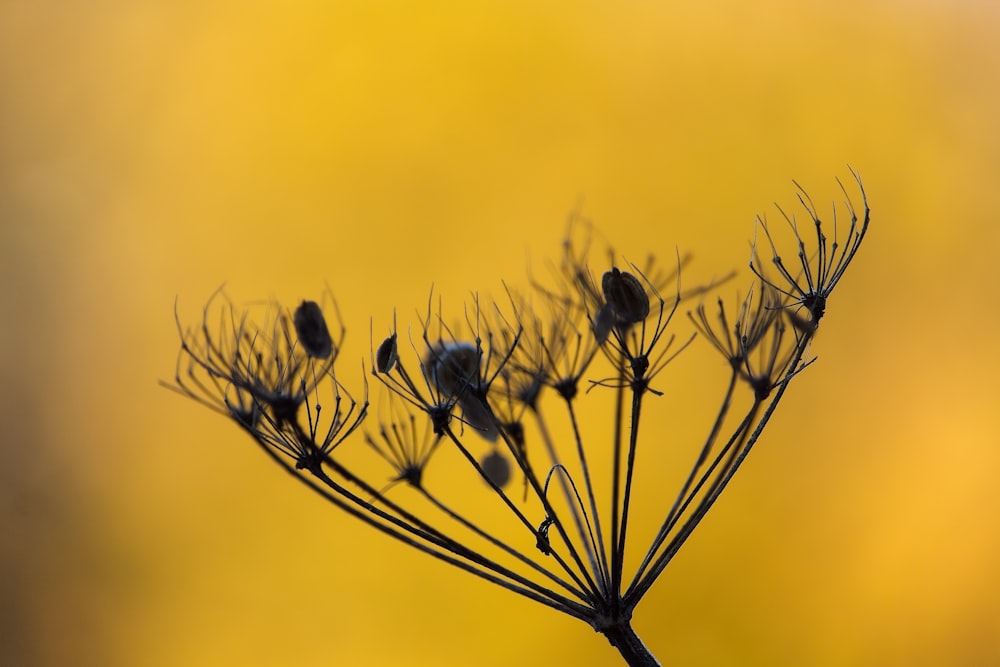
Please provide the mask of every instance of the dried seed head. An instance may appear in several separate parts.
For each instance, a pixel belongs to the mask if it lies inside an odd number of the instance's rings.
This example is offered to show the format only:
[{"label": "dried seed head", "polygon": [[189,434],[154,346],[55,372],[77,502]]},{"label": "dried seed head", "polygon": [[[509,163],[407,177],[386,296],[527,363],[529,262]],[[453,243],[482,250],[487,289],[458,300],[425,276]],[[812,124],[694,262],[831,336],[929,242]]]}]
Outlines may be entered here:
[{"label": "dried seed head", "polygon": [[395,366],[398,361],[397,335],[394,333],[385,339],[380,345],[376,353],[376,367],[379,373],[385,374],[390,372]]},{"label": "dried seed head", "polygon": [[480,466],[487,478],[497,486],[502,488],[509,483],[511,476],[511,465],[507,458],[499,451],[493,450],[482,458],[480,462]]},{"label": "dried seed head", "polygon": [[333,351],[333,343],[326,323],[319,305],[313,301],[303,301],[296,310],[294,314],[294,325],[300,342],[309,356],[320,359],[327,359]]},{"label": "dried seed head", "polygon": [[480,351],[478,347],[468,342],[443,342],[436,345],[429,353],[425,365],[428,378],[442,394],[448,397],[458,397],[457,404],[461,407],[464,421],[478,432],[482,437],[491,442],[495,442],[499,434],[492,410],[486,402],[485,397],[477,394],[473,389],[479,389]]},{"label": "dried seed head", "polygon": [[649,298],[639,280],[630,273],[620,271],[616,266],[604,274],[602,280],[602,288],[606,302],[613,310],[620,324],[635,324],[641,322],[649,315],[650,309]]}]

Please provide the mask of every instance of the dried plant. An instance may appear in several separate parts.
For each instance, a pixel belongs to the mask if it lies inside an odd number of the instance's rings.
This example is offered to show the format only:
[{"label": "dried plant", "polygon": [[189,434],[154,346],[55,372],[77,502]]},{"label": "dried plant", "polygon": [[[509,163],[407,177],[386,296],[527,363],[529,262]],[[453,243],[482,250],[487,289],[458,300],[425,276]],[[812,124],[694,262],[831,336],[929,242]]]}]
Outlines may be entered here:
[{"label": "dried plant", "polygon": [[[688,312],[688,333],[678,313],[685,301],[703,300],[717,282],[682,291],[680,276],[686,258],[665,269],[651,260],[640,268],[608,252],[591,258],[592,229],[576,223],[549,281],[532,280],[524,293],[509,288],[503,302],[484,304],[477,298],[450,324],[440,301],[430,300],[415,337],[392,329],[371,351],[370,372],[375,388],[386,395],[375,426],[347,442],[369,416],[369,383],[351,393],[334,372],[343,344],[343,326],[329,327],[319,303],[304,300],[294,311],[269,303],[259,322],[233,305],[220,290],[210,299],[199,327],[179,328],[181,343],[175,380],[164,385],[234,420],[279,465],[332,504],[410,546],[508,590],[579,619],[606,636],[631,666],[659,664],[630,626],[633,611],[719,497],[758,440],[793,379],[813,362],[809,349],[831,297],[865,237],[871,216],[860,178],[852,170],[864,208],[860,217],[843,188],[849,226],[840,239],[835,206],[831,237],[802,188],[798,197],[816,237],[801,234],[798,220],[778,209],[790,228],[798,263],[793,269],[781,259],[779,234],[758,218],[766,246],[754,241],[750,265],[755,280],[732,312],[720,298],[711,310],[702,302]],[[641,440],[663,446],[667,436],[643,425],[648,403],[672,389],[665,370],[698,335],[722,354],[729,370],[703,439],[690,447],[691,466],[675,495],[664,496],[662,486],[648,490],[642,520],[653,527],[643,539],[634,535],[637,482]],[[611,422],[598,429],[580,416],[606,410]],[[460,479],[452,471],[459,462],[469,472]],[[440,458],[449,473],[432,474]]]}]

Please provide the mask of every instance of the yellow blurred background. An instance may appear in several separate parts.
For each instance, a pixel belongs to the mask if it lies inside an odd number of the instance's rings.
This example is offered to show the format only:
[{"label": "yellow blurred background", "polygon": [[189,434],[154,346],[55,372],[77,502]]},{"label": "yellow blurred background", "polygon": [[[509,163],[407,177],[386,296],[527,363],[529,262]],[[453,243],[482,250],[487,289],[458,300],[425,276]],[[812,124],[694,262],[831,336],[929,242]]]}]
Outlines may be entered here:
[{"label": "yellow blurred background", "polygon": [[754,2],[653,3],[163,2],[8,0],[0,5],[0,328],[4,428],[0,480],[0,664],[18,666],[618,665],[621,661],[606,640],[581,624],[410,551],[333,510],[276,470],[231,423],[157,386],[175,372],[174,299],[185,322],[195,322],[205,299],[223,282],[234,300],[318,298],[328,283],[349,326],[345,381],[359,387],[371,318],[382,332],[397,307],[405,330],[433,284],[457,308],[472,290],[499,290],[500,279],[523,285],[526,263],[557,256],[568,213],[579,205],[625,253],[672,258],[677,247],[695,253],[694,272],[703,277],[746,266],[754,216],[794,202],[793,177],[827,210],[850,163],[863,175],[875,216],[869,239],[832,301],[814,350],[820,361],[797,381],[767,434],[722,500],[637,610],[635,628],[665,665],[979,665],[1000,662],[1000,433],[995,262],[1000,246],[1000,51],[1000,5],[986,1]]}]

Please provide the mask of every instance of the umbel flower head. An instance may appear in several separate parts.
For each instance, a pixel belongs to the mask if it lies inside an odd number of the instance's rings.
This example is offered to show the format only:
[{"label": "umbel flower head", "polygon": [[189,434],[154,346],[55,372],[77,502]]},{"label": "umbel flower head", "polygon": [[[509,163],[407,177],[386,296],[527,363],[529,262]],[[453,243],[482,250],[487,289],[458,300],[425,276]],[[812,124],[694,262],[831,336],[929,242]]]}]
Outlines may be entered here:
[{"label": "umbel flower head", "polygon": [[[789,269],[783,261],[765,219],[758,216],[758,227],[763,231],[771,251],[772,260],[780,276],[773,281],[768,277],[758,252],[756,239],[750,268],[761,281],[777,290],[790,300],[791,313],[790,318],[797,328],[804,331],[814,331],[825,313],[828,299],[851,263],[867,233],[870,217],[866,195],[858,173],[852,170],[852,174],[858,186],[864,209],[860,218],[843,183],[838,178],[838,184],[844,195],[844,206],[849,218],[848,232],[843,240],[838,237],[838,215],[836,206],[832,208],[833,237],[828,237],[816,207],[804,189],[796,182],[797,198],[805,212],[815,236],[815,248],[810,252],[806,241],[800,233],[798,221],[795,215],[786,213],[781,207],[776,207],[793,232],[797,248],[798,269]],[[798,309],[806,310],[806,318],[799,314]]]},{"label": "umbel flower head", "polygon": [[[592,253],[593,229],[587,224],[572,224],[551,281],[532,278],[524,291],[505,285],[506,298],[495,303],[478,296],[453,320],[441,297],[431,299],[416,334],[400,335],[395,320],[385,336],[372,336],[368,369],[349,389],[336,372],[345,334],[332,299],[302,300],[293,310],[276,303],[240,309],[220,289],[209,299],[198,326],[177,325],[181,341],[174,380],[167,387],[233,420],[271,460],[328,502],[395,539],[481,579],[580,620],[604,635],[630,666],[659,664],[632,629],[631,618],[639,603],[720,496],[763,433],[793,379],[815,361],[808,356],[819,323],[868,231],[870,212],[860,179],[854,171],[862,205],[858,210],[847,197],[848,231],[840,238],[835,208],[831,232],[821,222],[812,201],[799,186],[798,198],[814,231],[811,245],[802,235],[795,217],[778,208],[791,230],[797,268],[785,264],[778,235],[758,218],[774,272],[762,261],[759,233],[750,262],[752,281],[729,312],[722,297],[709,309],[704,300],[732,278],[681,288],[681,273],[690,262],[679,256],[668,271],[651,259],[640,267],[622,259],[609,247]],[[676,494],[641,483],[636,471],[655,464],[643,442],[684,446],[643,420],[653,400],[657,413],[671,410],[667,396],[693,389],[671,381],[673,364],[698,335],[721,354],[725,363],[705,368],[699,385],[717,408],[701,439],[689,446],[690,468],[679,472]],[[369,421],[368,376],[381,397],[375,425]],[[654,513],[655,531],[636,530],[634,513]],[[609,414],[611,422],[594,431],[582,414]],[[691,303],[687,319],[674,317],[684,303]],[[466,476],[455,477],[454,465],[465,465]]]},{"label": "umbel flower head", "polygon": [[256,324],[249,311],[238,312],[220,288],[208,301],[200,327],[185,330],[178,321],[181,343],[174,383],[168,387],[232,418],[259,441],[294,458],[297,466],[306,467],[315,465],[359,426],[367,411],[367,398],[360,405],[336,378],[333,367],[343,339],[343,326],[336,341],[332,338],[319,304],[306,300],[291,314],[275,302],[262,308],[262,320]]}]

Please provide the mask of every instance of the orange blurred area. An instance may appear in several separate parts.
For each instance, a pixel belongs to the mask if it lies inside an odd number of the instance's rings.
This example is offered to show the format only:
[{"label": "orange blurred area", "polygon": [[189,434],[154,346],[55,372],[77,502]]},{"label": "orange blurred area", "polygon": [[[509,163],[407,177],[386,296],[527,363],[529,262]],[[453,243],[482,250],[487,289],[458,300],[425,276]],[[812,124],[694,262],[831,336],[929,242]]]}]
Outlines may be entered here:
[{"label": "orange blurred area", "polygon": [[[796,381],[760,444],[722,499],[635,612],[635,629],[665,665],[974,665],[1000,661],[1000,531],[997,312],[985,286],[1000,243],[1000,132],[1000,7],[981,1],[789,2],[471,4],[382,2],[61,2],[9,0],[0,6],[0,367],[4,379],[0,511],[0,663],[21,666],[618,665],[622,661],[606,640],[585,625],[411,551],[323,503],[276,469],[232,423],[158,386],[174,376],[178,339],[174,316],[195,325],[207,298],[223,283],[236,304],[275,298],[289,305],[333,291],[349,333],[337,376],[360,393],[371,331],[417,331],[431,286],[456,319],[472,292],[502,296],[504,284],[527,285],[526,268],[558,257],[568,215],[581,209],[630,260],[692,251],[691,285],[741,269],[741,280],[720,290],[727,298],[745,283],[754,216],[795,206],[795,178],[825,212],[858,167],[873,207],[870,237],[832,300],[813,350],[820,360]],[[682,419],[700,400],[717,401],[718,360],[699,342],[662,376],[662,441],[681,448],[709,426]],[[689,321],[677,318],[678,338],[690,335]]]}]

